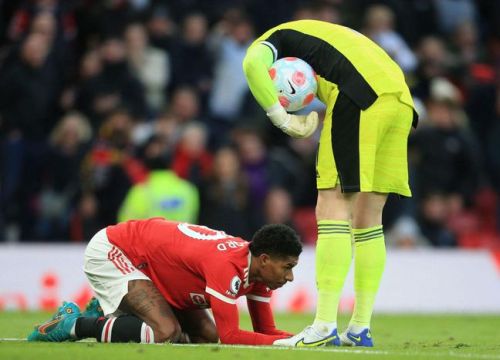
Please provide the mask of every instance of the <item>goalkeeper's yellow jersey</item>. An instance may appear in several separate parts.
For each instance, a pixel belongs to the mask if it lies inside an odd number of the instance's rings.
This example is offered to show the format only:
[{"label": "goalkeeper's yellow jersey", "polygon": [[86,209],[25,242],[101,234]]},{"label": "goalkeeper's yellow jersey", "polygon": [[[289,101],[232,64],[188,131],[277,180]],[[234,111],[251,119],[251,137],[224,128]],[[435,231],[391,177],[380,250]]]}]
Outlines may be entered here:
[{"label": "goalkeeper's yellow jersey", "polygon": [[330,23],[314,20],[301,20],[281,24],[267,31],[250,45],[243,63],[244,71],[251,91],[259,104],[266,110],[279,101],[268,71],[274,61],[284,57],[298,57],[309,63],[317,74],[318,84],[318,98],[327,105],[336,98],[331,96],[336,87],[353,101],[360,109],[365,110],[373,104],[379,95],[386,93],[397,93],[400,101],[414,108],[410,92],[405,82],[404,76],[400,68],[383,49],[361,33],[347,27]]}]

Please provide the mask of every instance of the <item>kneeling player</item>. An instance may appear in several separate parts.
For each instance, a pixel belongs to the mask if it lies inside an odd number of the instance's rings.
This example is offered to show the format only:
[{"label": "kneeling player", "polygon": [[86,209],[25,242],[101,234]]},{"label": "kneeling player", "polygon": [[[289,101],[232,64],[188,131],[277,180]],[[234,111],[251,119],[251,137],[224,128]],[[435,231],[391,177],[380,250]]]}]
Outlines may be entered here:
[{"label": "kneeling player", "polygon": [[[296,233],[286,225],[267,225],[260,229],[250,242],[201,226],[155,219],[123,222],[99,231],[90,241],[85,252],[84,270],[97,299],[91,302],[82,314],[75,303],[64,303],[49,321],[36,327],[27,339],[31,341],[61,341],[94,338],[101,342],[135,342],[150,343],[173,342],[215,342],[257,345],[271,344],[276,340],[292,335],[276,329],[270,305],[271,292],[293,279],[293,269],[302,250],[302,246]],[[239,330],[236,299],[244,294],[247,298],[247,303],[255,332]],[[215,324],[208,312],[211,307]]]}]

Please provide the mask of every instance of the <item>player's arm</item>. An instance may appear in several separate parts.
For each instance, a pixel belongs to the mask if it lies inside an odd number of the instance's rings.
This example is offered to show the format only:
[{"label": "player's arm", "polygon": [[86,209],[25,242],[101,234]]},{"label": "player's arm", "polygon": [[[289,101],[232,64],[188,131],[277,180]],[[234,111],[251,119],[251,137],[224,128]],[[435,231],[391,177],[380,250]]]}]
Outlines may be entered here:
[{"label": "player's arm", "polygon": [[288,114],[278,100],[278,97],[271,78],[268,72],[277,55],[272,49],[273,44],[255,43],[248,50],[243,62],[243,69],[250,89],[257,102],[266,112],[273,124],[292,137],[308,137],[314,132],[318,124],[318,116],[316,112],[312,112],[306,116]]},{"label": "player's arm", "polygon": [[275,340],[281,339],[291,336],[282,334],[270,335],[248,331],[239,329],[239,316],[236,302],[228,298],[225,299],[220,296],[216,297],[211,294],[210,297],[211,306],[217,329],[221,343],[226,344],[262,345],[272,345]]},{"label": "player's arm", "polygon": [[262,297],[255,295],[247,295],[247,304],[248,308],[251,318],[254,331],[257,332],[269,335],[282,335],[288,337],[293,336],[293,334],[277,329],[275,324],[273,315],[271,307],[269,302],[270,298],[266,297]]}]

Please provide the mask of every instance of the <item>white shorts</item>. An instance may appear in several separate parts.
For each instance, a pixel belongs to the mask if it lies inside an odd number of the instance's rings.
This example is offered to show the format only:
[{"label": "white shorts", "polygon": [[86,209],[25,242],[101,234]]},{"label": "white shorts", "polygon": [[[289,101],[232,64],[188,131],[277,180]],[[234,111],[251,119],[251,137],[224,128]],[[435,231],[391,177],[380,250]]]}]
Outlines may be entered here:
[{"label": "white shorts", "polygon": [[147,276],[133,266],[129,259],[125,256],[119,248],[109,242],[105,229],[102,229],[90,240],[85,251],[83,269],[97,298],[99,301],[105,315],[109,315],[116,312],[123,298],[128,292],[128,282],[132,280],[147,280],[151,281]]}]

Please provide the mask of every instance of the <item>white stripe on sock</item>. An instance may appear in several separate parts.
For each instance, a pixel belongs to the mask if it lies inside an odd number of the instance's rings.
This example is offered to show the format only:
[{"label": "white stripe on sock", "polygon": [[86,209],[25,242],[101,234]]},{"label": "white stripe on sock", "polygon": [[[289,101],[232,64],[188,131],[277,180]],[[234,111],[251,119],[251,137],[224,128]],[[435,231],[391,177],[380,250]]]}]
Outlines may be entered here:
[{"label": "white stripe on sock", "polygon": [[110,343],[111,341],[111,337],[113,325],[116,319],[115,317],[108,319],[104,325],[101,336],[101,342],[105,343],[106,342]]},{"label": "white stripe on sock", "polygon": [[154,343],[154,333],[151,327],[149,326],[144,322],[143,321],[141,328],[141,333],[140,337],[141,341],[139,342],[148,344]]}]

